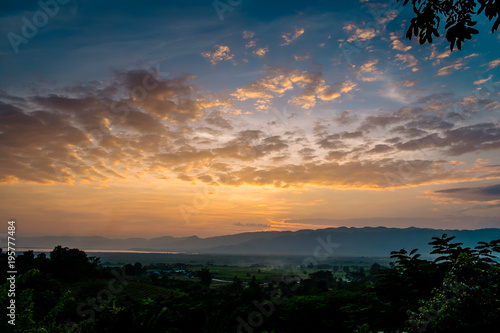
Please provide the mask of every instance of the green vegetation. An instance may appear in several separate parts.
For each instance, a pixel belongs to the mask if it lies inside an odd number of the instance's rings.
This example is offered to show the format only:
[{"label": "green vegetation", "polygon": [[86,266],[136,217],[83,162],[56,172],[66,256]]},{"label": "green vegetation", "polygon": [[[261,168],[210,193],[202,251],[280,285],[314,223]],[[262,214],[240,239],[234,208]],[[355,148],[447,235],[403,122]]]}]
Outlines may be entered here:
[{"label": "green vegetation", "polygon": [[[32,250],[17,256],[16,301],[16,327],[8,324],[6,315],[0,321],[0,331],[5,332],[228,332],[267,332],[282,333],[310,331],[315,332],[480,332],[496,332],[500,321],[500,266],[493,253],[500,252],[500,240],[479,243],[474,249],[462,247],[462,243],[453,243],[453,237],[441,236],[432,239],[433,259],[422,259],[416,249],[409,252],[404,249],[390,253],[395,262],[385,266],[378,263],[321,265],[314,267],[289,266],[285,268],[254,264],[242,266],[191,263],[153,263],[146,265],[138,262],[118,266],[102,265],[99,258],[89,257],[81,250],[56,247],[47,258],[43,253],[35,257]],[[0,287],[0,301],[5,310],[9,301],[7,294],[9,282]],[[7,255],[0,253],[1,265],[6,266]]]}]

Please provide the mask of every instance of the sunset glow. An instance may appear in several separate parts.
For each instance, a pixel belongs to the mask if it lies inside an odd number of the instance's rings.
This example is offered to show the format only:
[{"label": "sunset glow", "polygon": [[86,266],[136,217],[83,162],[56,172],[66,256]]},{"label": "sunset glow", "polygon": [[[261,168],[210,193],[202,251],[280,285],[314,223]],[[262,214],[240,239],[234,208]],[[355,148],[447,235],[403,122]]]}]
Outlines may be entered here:
[{"label": "sunset glow", "polygon": [[110,237],[212,236],[264,230],[294,230],[346,226],[424,227],[458,229],[500,227],[500,34],[491,34],[488,20],[478,22],[481,33],[452,53],[444,36],[425,46],[404,38],[413,9],[385,1],[291,1],[285,3],[242,0],[218,8],[213,1],[160,1],[126,2],[68,1],[43,24],[35,20],[42,8],[35,2],[2,4],[0,102],[0,214],[3,221],[16,218],[19,237],[45,235],[98,235]]}]

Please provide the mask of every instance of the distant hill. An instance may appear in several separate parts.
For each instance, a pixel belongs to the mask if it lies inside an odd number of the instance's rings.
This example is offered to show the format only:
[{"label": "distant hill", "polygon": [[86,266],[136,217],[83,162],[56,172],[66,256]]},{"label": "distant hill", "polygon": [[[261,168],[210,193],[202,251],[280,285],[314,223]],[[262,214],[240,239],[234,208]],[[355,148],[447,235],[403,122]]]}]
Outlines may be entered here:
[{"label": "distant hill", "polygon": [[444,232],[450,236],[456,236],[455,241],[464,243],[464,246],[474,247],[480,241],[488,242],[495,239],[500,239],[500,229],[456,230],[443,230],[423,228],[404,228],[368,227],[358,228],[340,227],[314,230],[257,232],[251,232],[206,238],[200,238],[196,236],[186,237],[175,237],[167,236],[149,239],[140,238],[118,239],[112,239],[101,237],[51,236],[37,237],[26,237],[18,240],[17,248],[46,248],[51,249],[58,245],[86,250],[133,250],[179,252],[213,253],[228,254],[265,254],[304,255],[313,256],[315,252],[319,255],[325,255],[328,250],[330,255],[347,256],[389,256],[390,252],[404,248],[408,250],[418,248],[420,253],[425,254],[430,252],[431,248],[428,244],[434,236],[440,237]]}]

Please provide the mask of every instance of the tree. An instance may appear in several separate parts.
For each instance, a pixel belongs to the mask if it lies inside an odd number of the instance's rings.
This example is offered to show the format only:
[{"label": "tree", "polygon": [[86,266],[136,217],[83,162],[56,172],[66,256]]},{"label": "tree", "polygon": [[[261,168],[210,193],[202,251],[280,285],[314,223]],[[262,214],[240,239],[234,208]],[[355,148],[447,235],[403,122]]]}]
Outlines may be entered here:
[{"label": "tree", "polygon": [[86,253],[83,251],[75,248],[71,249],[59,245],[55,247],[53,251],[50,252],[51,270],[55,277],[65,281],[77,281],[87,277],[88,276],[93,274],[98,264],[98,260],[94,258],[88,258]]},{"label": "tree", "polygon": [[320,288],[321,289],[326,290],[333,287],[335,281],[333,275],[331,271],[323,270],[321,270],[314,273],[309,274],[309,278],[317,283]]},{"label": "tree", "polygon": [[370,274],[375,274],[378,270],[382,268],[382,266],[381,265],[377,263],[373,263],[370,268]]},{"label": "tree", "polygon": [[498,283],[500,276],[500,266],[492,252],[500,252],[500,240],[494,240],[488,243],[480,241],[475,248],[464,247],[462,243],[452,243],[455,237],[444,234],[440,237],[433,237],[429,244],[433,246],[432,254],[438,255],[432,261],[421,259],[416,249],[409,252],[404,249],[391,252],[391,258],[397,259],[394,268],[381,268],[376,272],[375,290],[380,300],[385,304],[381,310],[381,316],[388,316],[383,318],[384,330],[398,330],[405,321],[409,332],[497,332],[497,327],[493,324],[500,320],[498,309],[500,305],[500,287]]},{"label": "tree", "polygon": [[488,243],[482,242],[473,249],[461,247],[461,243],[449,244],[454,237],[448,237],[444,234],[441,238],[433,237],[434,253],[445,255],[435,259],[434,264],[449,267],[442,284],[433,290],[431,298],[422,302],[423,306],[416,311],[410,311],[410,318],[408,322],[411,326],[409,331],[416,332],[468,332],[472,331],[485,332],[498,332],[497,324],[500,319],[500,300],[499,296],[500,290],[498,283],[500,276],[500,267],[491,252],[499,252],[500,240],[495,240]]},{"label": "tree", "polygon": [[136,276],[138,276],[142,274],[146,271],[143,266],[140,262],[136,262],[133,267],[134,267],[134,272]]},{"label": "tree", "polygon": [[[407,39],[411,39],[413,35],[419,37],[419,43],[423,44],[427,42],[432,43],[433,36],[440,37],[438,30],[443,16],[446,21],[444,29],[446,30],[446,37],[450,45],[451,50],[456,46],[460,51],[463,42],[467,39],[471,39],[473,34],[479,34],[478,30],[472,27],[478,23],[472,18],[479,16],[482,12],[490,21],[494,18],[496,18],[491,30],[492,34],[498,29],[500,22],[500,2],[496,0],[411,0],[411,1],[415,15],[411,20],[406,35]],[[403,6],[407,5],[410,0],[398,0],[396,1],[403,1]]]},{"label": "tree", "polygon": [[208,268],[202,268],[201,270],[197,272],[197,275],[200,279],[200,283],[203,285],[208,286],[206,287],[210,286],[210,285],[212,281],[212,276]]}]

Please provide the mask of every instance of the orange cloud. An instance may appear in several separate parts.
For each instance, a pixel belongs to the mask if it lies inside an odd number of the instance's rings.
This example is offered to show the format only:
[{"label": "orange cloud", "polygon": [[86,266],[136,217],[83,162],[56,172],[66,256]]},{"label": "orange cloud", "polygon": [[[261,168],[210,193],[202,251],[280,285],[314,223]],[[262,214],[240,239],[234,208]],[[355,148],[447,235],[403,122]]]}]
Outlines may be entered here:
[{"label": "orange cloud", "polygon": [[299,28],[295,27],[294,30],[294,32],[283,33],[281,37],[285,40],[281,45],[281,46],[285,46],[290,44],[303,34],[305,32],[304,28]]},{"label": "orange cloud", "polygon": [[213,65],[216,65],[218,62],[230,60],[234,58],[234,54],[231,53],[229,46],[220,45],[216,45],[216,49],[213,52],[209,51],[201,52],[201,55],[205,58],[207,58],[209,62]]}]

